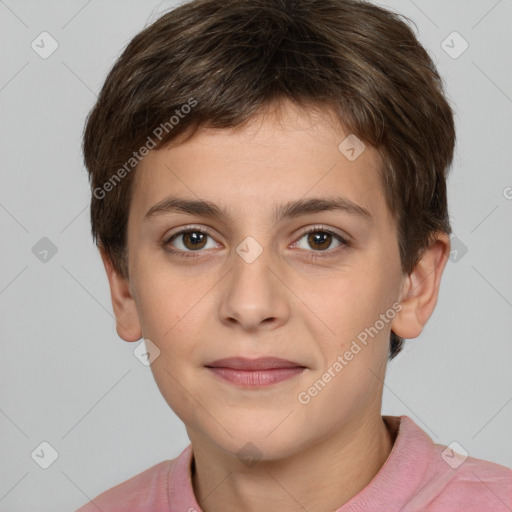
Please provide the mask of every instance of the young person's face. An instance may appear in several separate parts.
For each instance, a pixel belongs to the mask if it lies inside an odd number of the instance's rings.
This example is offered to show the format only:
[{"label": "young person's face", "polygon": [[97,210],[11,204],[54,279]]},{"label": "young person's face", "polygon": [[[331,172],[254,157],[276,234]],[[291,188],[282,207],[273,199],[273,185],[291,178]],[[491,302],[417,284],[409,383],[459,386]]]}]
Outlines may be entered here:
[{"label": "young person's face", "polygon": [[[202,439],[233,455],[251,441],[268,460],[284,457],[329,437],[349,423],[353,425],[379,414],[391,327],[400,328],[400,313],[393,318],[397,303],[410,291],[409,278],[401,272],[396,224],[388,210],[379,178],[377,153],[369,146],[352,162],[337,147],[348,136],[326,115],[306,113],[288,105],[280,122],[274,117],[253,119],[245,128],[236,130],[202,130],[186,143],[150,153],[137,168],[128,224],[129,280],[117,311],[119,334],[129,342],[146,337],[161,350],[151,367],[158,386],[171,408],[184,421],[192,441]],[[288,379],[263,386],[245,386],[225,379],[206,365],[230,357],[258,358],[275,357],[296,363],[302,369],[287,370]],[[225,212],[225,217],[171,210],[148,215],[148,211],[171,196],[189,201],[207,201]],[[342,199],[350,208],[300,212],[292,216],[279,216],[285,204],[314,199]],[[360,350],[353,348],[350,360],[344,356],[356,340]],[[190,235],[170,237],[186,228]],[[236,377],[236,372],[228,370],[224,373]],[[360,341],[367,332],[366,345]],[[317,391],[309,389],[317,383]]]}]

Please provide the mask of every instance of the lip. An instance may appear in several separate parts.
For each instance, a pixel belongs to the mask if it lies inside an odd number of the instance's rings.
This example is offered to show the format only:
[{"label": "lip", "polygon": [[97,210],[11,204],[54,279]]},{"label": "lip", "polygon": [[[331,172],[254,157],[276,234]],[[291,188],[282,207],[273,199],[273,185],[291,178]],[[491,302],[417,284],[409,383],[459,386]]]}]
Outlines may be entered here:
[{"label": "lip", "polygon": [[281,369],[288,368],[306,368],[298,363],[274,357],[264,357],[252,359],[241,357],[232,357],[217,360],[207,364],[204,366],[211,368],[225,368],[248,371]]},{"label": "lip", "polygon": [[307,367],[294,362],[274,357],[266,357],[254,359],[250,359],[241,357],[234,357],[217,360],[211,363],[206,364],[205,367],[224,380],[244,388],[259,388],[272,385],[292,378],[302,373]]}]

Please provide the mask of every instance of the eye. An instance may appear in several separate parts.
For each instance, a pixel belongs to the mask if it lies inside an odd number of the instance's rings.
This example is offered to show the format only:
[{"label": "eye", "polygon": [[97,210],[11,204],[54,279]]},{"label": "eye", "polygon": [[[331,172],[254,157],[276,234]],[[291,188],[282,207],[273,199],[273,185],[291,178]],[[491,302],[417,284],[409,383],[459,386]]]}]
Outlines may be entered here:
[{"label": "eye", "polygon": [[205,249],[217,247],[213,241],[209,247],[207,239],[212,237],[209,232],[203,228],[188,227],[175,233],[165,240],[162,244],[166,250],[171,253],[186,257],[195,257],[195,254],[186,254],[189,253],[200,252],[201,249]]},{"label": "eye", "polygon": [[[349,246],[349,243],[340,235],[329,229],[325,228],[322,226],[315,226],[310,228],[302,233],[298,241],[293,244],[301,249],[309,250],[307,249],[312,248],[315,250],[310,252],[328,252],[329,256],[333,252],[337,252],[337,249],[343,248]],[[338,244],[333,249],[332,246],[333,242]],[[305,243],[301,244],[300,241],[305,239]],[[315,257],[319,255],[311,255]]]},{"label": "eye", "polygon": [[[166,238],[161,244],[166,252],[185,258],[190,258],[199,257],[202,249],[214,248],[217,246],[213,239],[212,234],[206,229],[193,226],[188,226]],[[330,256],[345,248],[350,246],[349,242],[340,235],[333,231],[322,226],[314,226],[302,232],[299,239],[295,242],[292,247],[296,247],[309,253],[308,256],[313,258]],[[212,239],[208,247],[208,238]],[[337,245],[332,249],[333,243]],[[305,242],[301,242],[304,238]]]}]

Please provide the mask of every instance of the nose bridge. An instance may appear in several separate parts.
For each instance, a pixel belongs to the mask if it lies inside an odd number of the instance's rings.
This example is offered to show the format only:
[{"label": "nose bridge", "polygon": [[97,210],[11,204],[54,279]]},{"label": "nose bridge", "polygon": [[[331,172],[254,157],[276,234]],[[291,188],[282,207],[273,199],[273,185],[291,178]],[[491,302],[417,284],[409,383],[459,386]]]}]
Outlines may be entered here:
[{"label": "nose bridge", "polygon": [[275,323],[280,323],[284,321],[287,314],[286,298],[282,283],[274,274],[279,266],[278,260],[272,257],[274,253],[269,247],[263,247],[254,237],[248,236],[236,248],[232,260],[232,267],[225,282],[220,304],[219,313],[222,321],[231,323],[235,321],[246,328],[255,328],[266,320],[267,324],[271,320]]},{"label": "nose bridge", "polygon": [[242,241],[236,248],[236,255],[233,259],[232,283],[230,285],[230,295],[233,297],[238,297],[240,306],[248,308],[254,308],[259,304],[268,303],[271,296],[275,295],[272,290],[275,278],[269,268],[276,265],[272,257],[272,252],[268,246],[264,248],[254,237],[250,236]]}]

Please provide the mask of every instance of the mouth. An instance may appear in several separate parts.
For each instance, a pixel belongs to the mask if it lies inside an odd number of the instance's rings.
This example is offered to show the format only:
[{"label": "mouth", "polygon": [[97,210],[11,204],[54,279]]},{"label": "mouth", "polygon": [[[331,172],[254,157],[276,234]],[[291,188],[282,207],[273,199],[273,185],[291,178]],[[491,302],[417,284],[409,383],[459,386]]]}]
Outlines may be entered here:
[{"label": "mouth", "polygon": [[246,388],[259,388],[269,386],[292,378],[301,374],[307,368],[299,363],[272,357],[250,359],[239,357],[218,360],[204,365],[208,369],[218,377],[233,384]]}]

